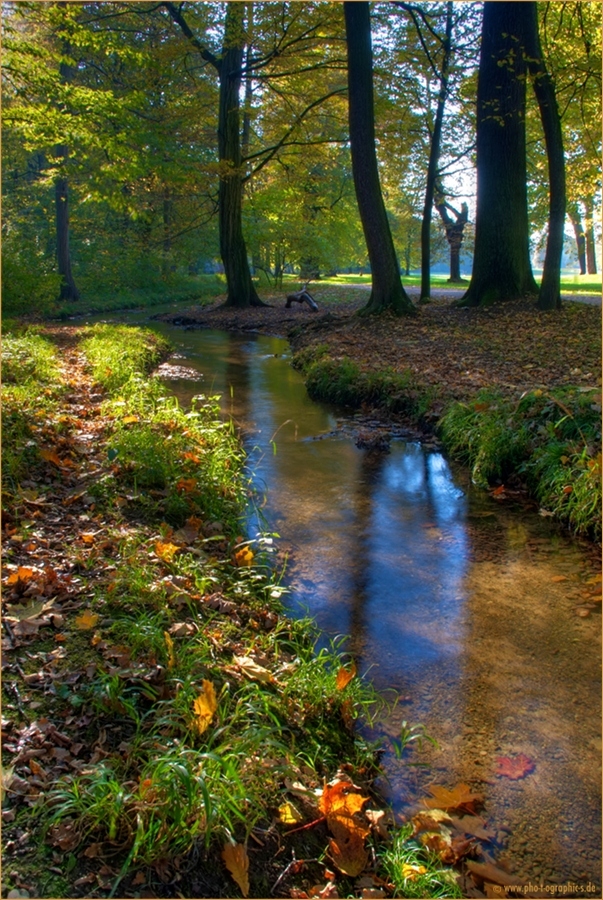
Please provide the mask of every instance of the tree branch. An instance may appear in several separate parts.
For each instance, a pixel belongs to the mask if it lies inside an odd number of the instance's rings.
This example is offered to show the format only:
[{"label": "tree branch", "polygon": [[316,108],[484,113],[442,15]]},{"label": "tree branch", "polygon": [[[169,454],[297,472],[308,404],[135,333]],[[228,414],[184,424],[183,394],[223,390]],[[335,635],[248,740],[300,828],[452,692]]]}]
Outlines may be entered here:
[{"label": "tree branch", "polygon": [[177,8],[173,2],[163,2],[162,6],[167,10],[172,19],[180,28],[183,33],[195,49],[199,52],[203,59],[210,63],[218,72],[220,69],[221,61],[203,45],[193,33],[188,24],[182,15],[181,6]]}]

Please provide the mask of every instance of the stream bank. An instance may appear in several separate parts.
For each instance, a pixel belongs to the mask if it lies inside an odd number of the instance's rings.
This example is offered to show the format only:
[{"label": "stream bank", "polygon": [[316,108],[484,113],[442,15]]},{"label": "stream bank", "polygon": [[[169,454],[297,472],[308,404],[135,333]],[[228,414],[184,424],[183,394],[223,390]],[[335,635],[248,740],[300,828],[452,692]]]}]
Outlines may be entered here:
[{"label": "stream bank", "polygon": [[556,517],[577,534],[601,542],[601,309],[571,302],[558,311],[544,314],[522,301],[485,309],[455,309],[446,293],[434,294],[434,302],[418,307],[415,318],[355,316],[366,299],[366,290],[350,288],[348,301],[331,300],[327,293],[319,314],[302,307],[287,309],[275,297],[273,306],[238,311],[215,304],[152,317],[187,329],[206,328],[286,336],[294,353],[293,364],[303,372],[311,398],[378,413],[386,428],[391,421],[432,439],[435,431],[450,454],[472,468],[475,482],[503,493],[523,491],[538,502],[543,515]]}]

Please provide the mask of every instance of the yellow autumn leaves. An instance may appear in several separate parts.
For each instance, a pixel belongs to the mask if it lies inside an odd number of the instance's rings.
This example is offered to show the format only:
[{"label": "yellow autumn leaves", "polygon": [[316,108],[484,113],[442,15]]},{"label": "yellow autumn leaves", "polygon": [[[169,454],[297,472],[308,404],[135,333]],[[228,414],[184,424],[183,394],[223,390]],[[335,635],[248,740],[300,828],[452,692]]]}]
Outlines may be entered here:
[{"label": "yellow autumn leaves", "polygon": [[196,732],[201,735],[206,731],[217,709],[218,704],[214,686],[211,681],[204,679],[202,683],[203,689],[193,703],[193,726]]}]

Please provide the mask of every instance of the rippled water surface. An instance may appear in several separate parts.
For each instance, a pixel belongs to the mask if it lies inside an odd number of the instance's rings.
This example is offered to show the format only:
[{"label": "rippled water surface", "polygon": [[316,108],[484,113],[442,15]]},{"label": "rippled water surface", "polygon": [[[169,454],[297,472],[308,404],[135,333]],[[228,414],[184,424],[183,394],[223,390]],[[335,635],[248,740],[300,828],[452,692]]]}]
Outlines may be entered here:
[{"label": "rippled water surface", "polygon": [[[242,427],[255,482],[265,494],[264,527],[283,536],[278,545],[290,556],[287,574],[292,611],[308,611],[327,634],[347,633],[360,668],[382,692],[396,692],[401,700],[377,732],[386,745],[384,790],[399,811],[409,810],[426,792],[426,785],[468,782],[486,795],[485,816],[498,835],[494,856],[508,856],[518,878],[525,881],[593,883],[600,897],[601,722],[600,619],[596,565],[587,548],[571,540],[538,514],[498,502],[471,488],[462,469],[453,471],[441,453],[412,442],[392,441],[390,454],[362,451],[338,425],[337,411],[309,401],[300,376],[289,366],[286,343],[275,338],[204,331],[185,332],[158,325],[179,348],[165,373],[168,386],[186,403],[194,394],[222,394],[222,405]],[[408,766],[394,757],[389,740],[397,735],[402,721],[423,722],[440,746],[422,753],[423,767]],[[524,754],[535,762],[534,772],[516,781],[494,775],[496,757]],[[576,614],[576,607],[589,609],[584,617]],[[251,532],[259,525],[252,515]]]}]

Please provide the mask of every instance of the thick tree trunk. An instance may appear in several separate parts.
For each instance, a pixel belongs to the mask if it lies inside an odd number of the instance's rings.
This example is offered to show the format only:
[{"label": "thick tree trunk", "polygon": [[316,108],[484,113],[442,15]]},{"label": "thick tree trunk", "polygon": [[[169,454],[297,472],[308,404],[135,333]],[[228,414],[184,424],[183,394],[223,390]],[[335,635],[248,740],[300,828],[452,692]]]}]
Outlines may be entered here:
[{"label": "thick tree trunk", "polygon": [[379,313],[389,310],[397,314],[413,314],[415,309],[402,285],[398,263],[380,187],[375,143],[370,13],[368,1],[352,2],[344,2],[348,58],[349,125],[354,185],[372,273],[372,290],[369,300],[362,313]]},{"label": "thick tree trunk", "polygon": [[240,122],[240,93],[244,38],[244,23],[245,3],[227,3],[223,50],[219,68],[220,82],[218,145],[220,166],[219,201],[219,227],[220,251],[226,275],[228,291],[225,305],[235,307],[263,306],[252,282],[242,228],[242,168]]},{"label": "thick tree trunk", "polygon": [[442,126],[448,90],[448,81],[451,50],[452,20],[453,3],[448,1],[447,5],[445,38],[442,47],[443,56],[440,78],[440,87],[433,133],[430,146],[424,207],[421,229],[421,282],[420,301],[424,302],[430,299],[431,238],[431,228],[432,210],[434,199],[440,154]]},{"label": "thick tree trunk", "polygon": [[569,214],[573,226],[576,243],[580,273],[582,275],[586,274],[587,270],[586,263],[586,237],[580,215],[577,211],[572,210]]},{"label": "thick tree trunk", "polygon": [[543,59],[538,28],[537,4],[531,0],[524,4],[528,9],[530,20],[526,44],[529,71],[533,81],[533,87],[540,111],[546,145],[549,181],[549,213],[547,241],[542,279],[538,299],[538,308],[543,309],[561,309],[560,274],[563,247],[566,204],[565,183],[565,165],[561,125],[554,86]]},{"label": "thick tree trunk", "polygon": [[585,202],[585,227],[586,249],[586,261],[588,274],[597,274],[596,253],[596,246],[594,232],[594,206],[592,198],[588,198]]},{"label": "thick tree trunk", "polygon": [[477,95],[477,200],[474,262],[471,282],[467,292],[458,304],[464,306],[485,306],[538,293],[538,287],[533,277],[530,261],[526,179],[525,109],[525,82],[526,68],[523,50],[525,36],[530,16],[529,3],[501,1],[484,3],[482,35]]}]

